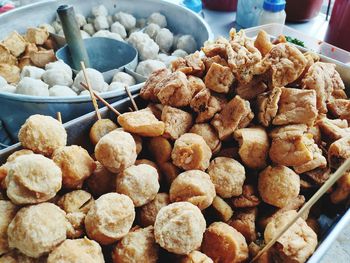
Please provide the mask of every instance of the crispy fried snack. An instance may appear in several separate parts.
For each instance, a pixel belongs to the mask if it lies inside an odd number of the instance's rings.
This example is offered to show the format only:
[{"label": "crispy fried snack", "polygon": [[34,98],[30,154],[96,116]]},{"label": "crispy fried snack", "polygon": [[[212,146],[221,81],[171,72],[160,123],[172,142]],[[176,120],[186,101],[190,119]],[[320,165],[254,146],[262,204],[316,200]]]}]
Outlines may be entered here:
[{"label": "crispy fried snack", "polygon": [[17,64],[17,60],[15,56],[12,55],[10,49],[6,46],[4,44],[0,44],[0,63],[2,64],[15,65]]},{"label": "crispy fried snack", "polygon": [[232,198],[232,205],[236,208],[248,208],[257,207],[260,203],[261,201],[258,195],[257,191],[255,187],[251,185],[243,185],[243,190],[241,195]]},{"label": "crispy fried snack", "polygon": [[347,120],[348,123],[350,123],[350,101],[347,99],[335,99],[335,100],[328,103],[327,106],[329,111],[334,117]]},{"label": "crispy fried snack", "polygon": [[158,102],[159,101],[156,93],[155,92],[155,88],[160,81],[165,78],[171,73],[168,69],[160,69],[155,71],[149,76],[149,77],[142,88],[141,87],[140,94],[141,98],[148,101]]},{"label": "crispy fried snack", "polygon": [[139,213],[139,219],[141,226],[146,227],[152,225],[154,225],[156,218],[157,215],[161,208],[166,206],[171,203],[170,202],[169,195],[166,193],[158,193],[154,199],[152,201],[145,205],[140,208]]},{"label": "crispy fried snack", "polygon": [[7,230],[10,223],[15,216],[17,212],[18,208],[11,202],[10,201],[0,200],[0,215],[1,213],[0,222],[0,263],[1,261],[1,255],[2,255],[10,251],[10,249],[8,243],[8,237]]},{"label": "crispy fried snack", "polygon": [[243,235],[248,243],[254,242],[257,238],[257,234],[255,224],[256,219],[257,215],[257,208],[251,208],[243,211],[235,212],[232,218],[228,223],[231,226]]},{"label": "crispy fried snack", "polygon": [[350,194],[350,173],[348,172],[345,174],[338,180],[337,185],[337,186],[334,192],[331,193],[330,198],[332,202],[332,203],[337,204],[343,201],[347,200]]},{"label": "crispy fried snack", "polygon": [[109,119],[100,119],[94,123],[90,130],[89,136],[91,141],[95,146],[101,138],[113,130],[117,129],[117,125],[112,121]]},{"label": "crispy fried snack", "polygon": [[214,200],[213,201],[212,206],[218,216],[222,221],[226,222],[232,217],[233,213],[233,211],[229,204],[219,196],[215,196]]},{"label": "crispy fried snack", "polygon": [[201,124],[197,124],[193,125],[189,132],[197,134],[203,137],[203,138],[211,149],[213,154],[221,150],[221,142],[218,137],[217,133],[213,127],[208,123],[199,123]]},{"label": "crispy fried snack", "polygon": [[196,94],[202,90],[206,88],[205,84],[201,78],[192,75],[188,75],[190,76],[187,76],[188,81],[188,85],[193,92],[194,96]]},{"label": "crispy fried snack", "polygon": [[43,45],[47,39],[48,39],[49,35],[48,31],[44,28],[28,28],[26,34],[26,39],[31,43],[33,43],[37,45]]},{"label": "crispy fried snack", "polygon": [[192,75],[200,77],[202,76],[205,70],[205,66],[202,60],[201,59],[200,54],[197,50],[195,53],[189,55],[182,58],[181,57],[175,60],[171,63],[172,69],[174,71],[180,71],[187,75]]},{"label": "crispy fried snack", "polygon": [[180,263],[213,263],[213,260],[204,254],[198,251],[192,251],[192,252],[185,256],[181,259]]},{"label": "crispy fried snack", "polygon": [[0,63],[0,76],[1,76],[9,83],[18,83],[20,79],[20,69],[19,67],[15,65],[11,65],[2,63]]},{"label": "crispy fried snack", "polygon": [[192,125],[193,121],[192,115],[189,113],[185,111],[169,106],[164,106],[161,117],[161,121],[163,121],[165,125],[165,127],[163,137],[174,140],[178,139],[180,136],[187,132],[188,132]]},{"label": "crispy fried snack", "polygon": [[263,57],[268,54],[273,47],[274,45],[270,42],[270,38],[268,34],[263,30],[260,30],[254,42],[254,46],[258,49]]},{"label": "crispy fried snack", "polygon": [[330,167],[336,169],[347,159],[350,158],[350,136],[347,136],[332,143],[329,148],[328,151],[328,162]]},{"label": "crispy fried snack", "polygon": [[155,161],[159,164],[169,161],[171,158],[172,146],[168,140],[163,137],[153,137],[149,140],[148,145],[148,149],[150,153],[155,159]]},{"label": "crispy fried snack", "polygon": [[14,31],[5,38],[2,43],[3,43],[4,46],[8,48],[13,56],[17,57],[22,54],[25,50],[27,44],[24,38],[19,34],[15,31]]},{"label": "crispy fried snack", "polygon": [[261,124],[266,127],[270,125],[277,114],[278,110],[278,104],[282,93],[282,89],[280,88],[274,88],[274,89],[268,92],[262,94],[257,97],[257,103],[259,112],[258,115],[258,119]]},{"label": "crispy fried snack", "polygon": [[230,68],[219,64],[214,62],[215,63],[212,63],[205,77],[205,86],[210,89],[216,92],[221,93],[228,93],[231,86],[234,80],[234,76],[232,73]]},{"label": "crispy fried snack", "polygon": [[85,180],[90,193],[92,193],[93,196],[98,197],[109,192],[111,192],[115,190],[115,175],[102,165],[100,162],[96,161],[96,168],[90,177],[89,177]]}]

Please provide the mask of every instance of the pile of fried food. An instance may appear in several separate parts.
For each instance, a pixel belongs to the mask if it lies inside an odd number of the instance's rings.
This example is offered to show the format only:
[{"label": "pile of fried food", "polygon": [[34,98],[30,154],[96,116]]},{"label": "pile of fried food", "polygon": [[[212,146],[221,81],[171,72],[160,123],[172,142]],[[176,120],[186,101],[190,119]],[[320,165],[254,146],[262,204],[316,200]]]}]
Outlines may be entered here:
[{"label": "pile of fried food", "polygon": [[[231,263],[248,261],[288,223],[305,201],[305,196],[322,185],[350,154],[349,102],[344,91],[344,85],[334,65],[320,62],[317,55],[310,53],[303,54],[293,45],[286,43],[271,43],[265,32],[261,32],[255,41],[247,38],[243,32],[230,31],[230,40],[221,38],[204,46],[202,56],[198,52],[172,62],[172,71],[164,69],[153,72],[141,90],[140,96],[150,104],[144,109],[124,113],[118,117],[119,127],[109,119],[98,120],[90,129],[90,139],[95,148],[92,155],[78,145],[67,146],[67,133],[58,121],[48,116],[34,115],[27,120],[19,132],[19,139],[24,149],[13,153],[0,168],[2,195],[0,202],[0,262],[160,262],[203,263],[218,262]],[[258,262],[305,262],[315,250],[317,243],[319,210],[314,210],[298,219],[267,253],[260,258]],[[348,199],[350,185],[350,173],[346,173],[327,197],[336,205]]]},{"label": "pile of fried food", "polygon": [[18,32],[14,31],[5,38],[0,44],[0,75],[9,83],[17,83],[20,78],[20,71],[25,66],[36,66],[42,68],[47,64],[56,60],[54,49],[55,43],[53,39],[49,37],[48,31],[44,28],[37,27],[39,28],[28,28],[25,35],[20,35]]}]

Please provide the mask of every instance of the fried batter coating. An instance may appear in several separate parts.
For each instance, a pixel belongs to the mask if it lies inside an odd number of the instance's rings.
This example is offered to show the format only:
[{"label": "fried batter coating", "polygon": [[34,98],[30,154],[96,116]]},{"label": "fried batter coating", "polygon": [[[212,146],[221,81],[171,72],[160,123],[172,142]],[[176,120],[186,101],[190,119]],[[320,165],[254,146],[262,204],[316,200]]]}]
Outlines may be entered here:
[{"label": "fried batter coating", "polygon": [[[219,57],[227,59],[227,56],[226,47],[224,43],[210,43],[206,42],[205,44],[204,42],[204,47],[202,47],[202,50],[206,56],[210,58]],[[216,42],[218,42],[217,40]]]},{"label": "fried batter coating", "polygon": [[298,175],[292,170],[285,166],[278,165],[276,166],[269,166],[265,169],[259,174],[258,183],[258,188],[260,195],[264,202],[282,208],[289,202],[295,198],[299,195],[300,187],[300,179]]},{"label": "fried batter coating", "polygon": [[234,76],[229,67],[223,66],[219,64],[214,62],[215,63],[212,63],[205,77],[205,86],[210,89],[216,92],[221,93],[228,93],[229,89],[232,84],[234,80]]},{"label": "fried batter coating", "polygon": [[239,96],[235,96],[232,100],[225,105],[221,112],[215,115],[211,123],[217,131],[219,136],[220,140],[224,140],[228,138],[236,129],[243,128],[247,126],[253,118],[255,116],[251,110],[249,101],[243,100]]},{"label": "fried batter coating", "polygon": [[133,165],[127,168],[120,174],[116,178],[116,191],[121,194],[124,194],[130,197],[136,207],[142,206],[148,203],[153,200],[158,192],[160,186],[158,180],[158,174],[157,170],[153,167],[149,165],[145,164],[140,164],[138,165]]},{"label": "fried batter coating", "polygon": [[248,257],[248,247],[245,239],[243,235],[235,229],[229,225],[225,223],[221,222],[215,222],[209,226],[205,233],[201,249],[203,253],[210,257],[215,262],[229,263],[234,262],[244,262]]},{"label": "fried batter coating", "polygon": [[205,69],[205,65],[201,59],[200,54],[197,50],[195,53],[188,55],[183,58],[179,58],[172,62],[171,64],[173,71],[180,71],[184,73],[185,74],[189,74],[194,75],[200,77],[203,75]]},{"label": "fried batter coating", "polygon": [[194,95],[198,93],[200,91],[206,88],[206,87],[202,79],[198,77],[192,75],[188,75],[190,76],[187,76],[188,80],[188,85],[193,92]]},{"label": "fried batter coating", "polygon": [[[226,60],[220,56],[218,55],[217,55],[210,57],[210,56],[202,58],[203,61],[205,65],[206,70],[208,70],[214,62],[215,63],[220,64],[222,66],[228,66],[228,64]],[[226,52],[225,49],[224,52]],[[204,50],[205,46],[203,49]]]},{"label": "fried batter coating", "polygon": [[241,233],[245,238],[248,244],[249,243],[254,242],[257,238],[257,234],[255,224],[256,219],[257,215],[257,208],[253,208],[242,211],[235,212],[232,218],[228,223],[231,226]]},{"label": "fried batter coating", "polygon": [[174,147],[171,155],[174,165],[178,166],[185,170],[191,170],[196,169],[201,170],[205,170],[208,168],[210,159],[212,155],[211,150],[204,140],[203,137],[193,133],[184,133],[180,138],[175,141]]},{"label": "fried batter coating", "polygon": [[347,200],[350,194],[350,172],[346,172],[337,182],[337,186],[334,192],[331,193],[330,198],[332,203],[337,204],[343,201]]},{"label": "fried batter coating", "polygon": [[325,117],[321,119],[316,122],[317,127],[320,129],[322,140],[326,142],[331,144],[335,141],[344,137],[350,136],[350,130],[348,127],[348,123],[346,120],[342,120],[338,119],[332,120]]},{"label": "fried batter coating", "polygon": [[110,192],[114,191],[115,187],[115,175],[102,165],[100,162],[96,161],[96,168],[90,177],[86,179],[87,186],[89,190],[89,191],[93,196],[98,197],[109,192]]},{"label": "fried batter coating", "polygon": [[229,204],[219,196],[215,196],[214,200],[213,201],[212,206],[215,211],[217,215],[222,221],[226,222],[232,217],[233,213],[233,211]]},{"label": "fried batter coating", "polygon": [[54,197],[61,188],[62,184],[62,173],[59,167],[51,160],[41,155],[35,154],[31,154],[27,155],[23,155],[18,157],[12,162],[8,168],[8,174],[5,179],[5,183],[7,190],[7,195],[12,202],[16,204],[32,204],[44,202]]},{"label": "fried batter coating", "polygon": [[19,210],[14,218],[11,222],[8,228],[8,240],[10,248],[16,248],[22,253],[29,257],[38,258],[44,254],[48,253],[54,249],[59,244],[66,239],[66,234],[68,223],[65,217],[65,212],[55,205],[50,203],[43,203],[41,204],[25,207]]},{"label": "fried batter coating", "polygon": [[279,105],[277,114],[274,118],[272,124],[276,125],[297,124],[306,124],[312,126],[318,115],[316,104],[316,92],[312,90],[304,90],[289,88],[281,88],[282,92],[279,101]]},{"label": "fried batter coating", "polygon": [[170,252],[182,255],[186,255],[200,247],[206,227],[206,222],[199,208],[196,206],[188,202],[176,202],[161,208],[157,215],[154,227],[154,231],[156,242],[163,248]]},{"label": "fried batter coating", "polygon": [[329,148],[328,151],[328,162],[330,167],[335,169],[339,168],[342,163],[349,158],[350,158],[350,136],[347,136],[332,143]]},{"label": "fried batter coating", "polygon": [[149,226],[145,228],[138,228],[130,232],[119,241],[116,246],[113,250],[112,254],[113,262],[118,263],[134,263],[141,262],[156,263],[158,259],[159,246],[155,243],[154,230],[153,226]]},{"label": "fried batter coating", "polygon": [[243,166],[237,161],[231,158],[223,157],[217,157],[212,160],[208,169],[208,173],[212,181],[215,186],[216,194],[224,198],[228,198],[242,194],[242,190],[243,184],[245,180],[245,170]]},{"label": "fried batter coating", "polygon": [[63,187],[70,189],[74,189],[81,188],[84,180],[90,176],[96,167],[95,161],[91,158],[88,152],[83,148],[79,146],[75,145],[65,146],[55,150],[52,156],[52,159],[61,170],[62,172],[62,181]]},{"label": "fried batter coating", "polygon": [[268,54],[273,47],[274,45],[270,42],[270,38],[268,34],[263,30],[260,30],[254,42],[254,46],[258,49],[263,57]]},{"label": "fried batter coating", "polygon": [[155,160],[158,164],[166,162],[170,160],[171,158],[172,147],[169,141],[163,137],[152,137],[149,141],[148,145],[148,149],[155,159]]},{"label": "fried batter coating", "polygon": [[254,76],[252,80],[248,83],[244,84],[242,83],[238,83],[238,85],[236,89],[236,94],[240,96],[243,99],[250,100],[254,99],[259,95],[263,93],[263,92],[267,90],[268,86],[262,81],[262,77],[258,76]]},{"label": "fried batter coating", "polygon": [[90,130],[89,136],[91,141],[93,145],[96,145],[101,138],[105,135],[114,130],[117,129],[117,125],[112,121],[109,119],[100,119],[94,123]]},{"label": "fried batter coating", "polygon": [[215,191],[215,187],[210,178],[208,174],[199,170],[189,170],[178,175],[172,183],[169,192],[171,202],[175,202],[186,201],[198,206],[201,210],[205,209],[211,205],[216,194]]},{"label": "fried batter coating", "polygon": [[67,141],[67,134],[64,128],[60,122],[53,118],[49,116],[40,115],[36,114],[29,117],[26,121],[22,126],[18,134],[18,138],[21,143],[23,147],[27,148],[33,151],[44,155],[49,156],[57,149],[66,145]]},{"label": "fried batter coating", "polygon": [[278,110],[278,104],[282,93],[282,89],[280,88],[274,88],[274,89],[268,92],[262,94],[258,96],[257,100],[258,110],[259,110],[258,115],[258,119],[261,124],[266,127],[270,125],[277,114]]},{"label": "fried batter coating", "polygon": [[302,81],[302,85],[304,89],[311,89],[316,91],[317,97],[317,108],[320,113],[327,113],[327,102],[331,101],[332,97],[333,90],[344,90],[345,88],[344,84],[339,74],[335,68],[335,64],[319,62],[317,62],[311,66]]},{"label": "fried batter coating", "polygon": [[10,223],[15,216],[17,212],[18,208],[12,203],[10,201],[0,200],[0,215],[1,213],[0,222],[0,256],[10,251],[8,244],[8,237],[7,230]]},{"label": "fried batter coating", "polygon": [[212,151],[212,153],[216,153],[216,152],[220,151],[221,147],[221,143],[215,130],[209,123],[199,123],[201,124],[197,124],[193,125],[189,132],[197,134],[203,137],[203,138]]},{"label": "fried batter coating", "polygon": [[97,144],[95,148],[95,156],[98,161],[110,171],[114,173],[117,173],[134,164],[137,158],[135,141],[129,133],[122,131],[115,130],[104,136]]},{"label": "fried batter coating", "polygon": [[158,120],[149,108],[144,109],[132,112],[128,112],[123,114],[118,117],[118,122],[126,132],[128,132],[147,137],[154,137],[162,135],[164,132],[165,126],[164,122]]},{"label": "fried batter coating", "polygon": [[[317,245],[317,236],[315,232],[310,228],[302,218],[299,218],[278,240],[274,246],[273,252],[274,256],[278,262],[305,262],[314,251]],[[296,214],[296,211],[292,210],[283,213],[278,216],[271,221],[266,227],[264,234],[264,238],[266,243],[273,239],[276,234],[280,232],[282,228],[292,220]]]},{"label": "fried batter coating", "polygon": [[132,200],[126,195],[115,193],[109,193],[103,195],[97,199],[85,217],[85,226],[88,237],[95,240],[101,244],[105,245],[114,243],[115,241],[119,240],[129,232],[135,218],[135,209]]},{"label": "fried batter coating", "polygon": [[328,103],[327,105],[328,109],[333,116],[337,118],[344,119],[348,121],[349,124],[350,122],[350,101],[347,99],[335,99],[335,100]]},{"label": "fried batter coating", "polygon": [[258,127],[253,128],[247,128],[239,129],[234,132],[234,138],[238,141],[240,146],[239,150],[239,154],[241,158],[243,163],[248,167],[254,169],[261,169],[267,166],[267,162],[269,147],[269,141],[268,136],[264,128]]},{"label": "fried batter coating", "polygon": [[178,263],[213,263],[213,260],[204,254],[198,251],[193,251],[187,255],[182,257],[181,261]]},{"label": "fried batter coating", "polygon": [[149,226],[154,225],[156,218],[157,215],[160,209],[170,204],[170,199],[168,194],[166,193],[157,193],[156,197],[150,202],[144,206],[140,207],[139,214],[139,219],[141,226],[145,227]]},{"label": "fried batter coating", "polygon": [[163,121],[165,125],[165,127],[163,137],[170,139],[176,140],[177,139],[191,128],[193,122],[192,115],[189,113],[185,111],[169,106],[164,106],[161,117],[161,121]]},{"label": "fried batter coating", "polygon": [[243,190],[241,195],[232,198],[232,205],[237,208],[246,208],[257,207],[260,203],[261,202],[256,189],[254,186],[250,185],[243,185]]},{"label": "fried batter coating", "polygon": [[155,71],[149,76],[144,85],[141,89],[140,92],[140,97],[148,101],[158,102],[159,101],[156,93],[155,92],[155,88],[159,82],[169,75],[170,73],[169,69],[163,68],[165,69],[160,69]]}]

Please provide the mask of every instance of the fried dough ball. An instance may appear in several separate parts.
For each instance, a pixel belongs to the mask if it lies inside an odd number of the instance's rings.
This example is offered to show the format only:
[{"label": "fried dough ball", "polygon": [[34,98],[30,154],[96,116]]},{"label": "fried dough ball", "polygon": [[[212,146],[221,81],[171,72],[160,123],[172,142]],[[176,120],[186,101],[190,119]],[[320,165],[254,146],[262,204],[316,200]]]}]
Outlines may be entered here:
[{"label": "fried dough ball", "polygon": [[164,132],[165,126],[164,122],[158,120],[149,108],[144,109],[132,112],[128,112],[123,114],[118,117],[118,123],[122,126],[125,131],[137,134],[137,135],[149,137],[154,137],[162,135]]},{"label": "fried dough ball", "polygon": [[235,229],[227,224],[222,222],[215,222],[209,226],[205,232],[202,245],[201,250],[215,262],[231,263],[232,262],[244,262],[248,257],[248,247],[246,242],[244,236]]},{"label": "fried dough ball", "polygon": [[22,126],[18,134],[18,138],[21,143],[23,147],[27,148],[33,151],[44,155],[49,156],[57,149],[66,145],[67,141],[67,134],[64,128],[60,122],[53,118],[49,116],[40,115],[36,114],[29,117],[26,121]]},{"label": "fried dough ball", "polygon": [[72,189],[81,188],[84,180],[90,176],[96,167],[95,161],[91,158],[88,152],[83,148],[79,146],[75,145],[65,146],[56,150],[55,151],[52,156],[52,160],[61,168],[62,172],[62,183],[64,188]]},{"label": "fried dough ball", "polygon": [[158,181],[162,180],[161,179],[161,173],[160,169],[156,163],[150,160],[146,159],[139,159],[135,161],[135,164],[136,166],[140,164],[146,164],[150,166],[151,166],[157,170],[158,176]]},{"label": "fried dough ball", "polygon": [[[278,240],[275,244],[273,248],[273,253],[276,253],[276,257],[280,259],[282,263],[283,262],[305,262],[314,251],[317,245],[317,236],[315,232],[310,228],[302,218],[299,218]],[[297,213],[294,209],[283,213],[279,215],[275,218],[266,226],[264,234],[264,238],[266,243],[273,239],[281,230],[281,229],[293,219]]]},{"label": "fried dough ball", "polygon": [[193,125],[189,132],[197,134],[203,137],[203,138],[212,151],[213,154],[221,150],[221,143],[215,130],[209,123],[200,123],[202,124],[197,124]]},{"label": "fried dough ball", "polygon": [[135,218],[135,209],[132,200],[126,195],[115,193],[109,193],[103,195],[97,199],[85,217],[85,226],[87,235],[98,242],[103,245],[111,244],[120,239],[128,233],[132,225]]},{"label": "fried dough ball", "polygon": [[123,131],[114,130],[103,137],[101,139],[97,144],[95,148],[95,156],[98,161],[110,171],[114,173],[117,173],[134,164],[136,160],[137,156],[136,151],[136,145],[135,141],[132,136],[128,133]]},{"label": "fried dough ball", "polygon": [[265,169],[259,174],[258,183],[258,189],[263,201],[269,204],[282,208],[289,202],[295,198],[299,195],[300,187],[300,179],[298,175],[294,171],[287,167],[280,165],[275,166],[269,166]]},{"label": "fried dough ball", "polygon": [[242,188],[246,177],[245,174],[245,170],[243,166],[237,161],[231,158],[223,157],[217,157],[211,161],[208,169],[208,173],[211,179],[215,186],[216,193],[220,196],[224,198],[228,198],[242,194]]},{"label": "fried dough ball", "polygon": [[188,131],[192,125],[193,121],[192,115],[189,113],[185,111],[169,106],[164,106],[161,117],[161,120],[164,122],[165,126],[163,137],[175,140]]},{"label": "fried dough ball", "polygon": [[101,138],[105,135],[114,130],[118,127],[114,122],[109,119],[100,119],[94,123],[90,130],[89,136],[91,141],[93,145],[96,145]]},{"label": "fried dough ball", "polygon": [[158,180],[158,174],[157,170],[153,167],[149,165],[145,164],[141,164],[137,165],[133,165],[125,169],[122,173],[117,175],[116,182],[116,191],[121,194],[124,194],[130,197],[136,207],[142,206],[148,203],[153,200],[156,196],[160,187]]},{"label": "fried dough ball", "polygon": [[67,213],[80,212],[84,213],[86,214],[94,203],[94,199],[92,198],[91,194],[83,190],[75,190],[64,195],[58,200],[57,205]]},{"label": "fried dough ball", "polygon": [[156,242],[163,248],[170,252],[182,255],[186,255],[200,247],[206,227],[206,222],[199,208],[196,206],[188,202],[176,202],[161,208],[157,215],[154,227],[154,231]]},{"label": "fried dough ball", "polygon": [[347,136],[332,143],[329,148],[328,151],[328,162],[330,167],[336,169],[340,167],[343,162],[349,158],[350,158],[350,136]]},{"label": "fried dough ball", "polygon": [[163,163],[169,161],[171,158],[172,147],[169,141],[163,137],[154,137],[149,140],[148,147],[149,151],[153,156],[154,157],[156,162],[159,163]]},{"label": "fried dough ball", "polygon": [[109,192],[113,192],[115,189],[115,175],[102,165],[100,162],[96,161],[96,168],[90,177],[86,179],[87,186],[89,190],[89,192],[91,192],[93,196],[98,197]]},{"label": "fried dough ball", "polygon": [[226,222],[231,218],[233,214],[233,210],[232,209],[221,197],[217,196],[216,195],[213,201],[212,206],[214,209],[219,218],[223,221]]},{"label": "fried dough ball", "polygon": [[61,188],[62,184],[62,173],[59,167],[51,160],[41,155],[35,154],[30,154],[17,157],[10,165],[8,169],[8,174],[5,179],[5,182],[7,190],[7,195],[12,202],[16,204],[32,204],[44,202],[54,197]]},{"label": "fried dough ball", "polygon": [[210,159],[212,155],[211,150],[202,137],[196,134],[192,133],[184,133],[180,138],[175,141],[174,147],[171,155],[174,165],[178,166],[185,170],[191,170],[196,169],[201,170],[205,170],[208,168]]},{"label": "fried dough ball", "polygon": [[198,251],[192,251],[192,252],[185,256],[181,259],[180,263],[213,263],[213,260],[204,254]]},{"label": "fried dough ball", "polygon": [[139,214],[139,219],[141,226],[146,227],[154,224],[158,213],[161,208],[166,206],[170,203],[170,199],[168,194],[166,193],[157,193],[156,197],[150,202],[144,206],[140,207]]},{"label": "fried dough ball", "polygon": [[234,138],[238,141],[240,146],[239,149],[239,154],[241,158],[243,163],[248,167],[254,169],[261,169],[266,167],[267,163],[269,147],[269,139],[265,129],[258,127],[254,128],[245,128],[234,131]]},{"label": "fried dough ball", "polygon": [[229,89],[232,84],[234,80],[234,76],[229,67],[223,66],[219,64],[214,62],[215,63],[212,63],[205,77],[205,83],[206,87],[216,92],[221,93],[228,93]]},{"label": "fried dough ball", "polygon": [[16,248],[22,253],[30,257],[37,258],[44,254],[48,253],[54,249],[59,244],[66,239],[66,234],[68,223],[65,217],[65,212],[55,205],[50,203],[43,203],[41,204],[25,207],[19,210],[10,224],[8,228],[8,240],[10,248]]},{"label": "fried dough ball", "polygon": [[116,246],[113,250],[112,254],[113,262],[118,263],[135,263],[139,262],[156,263],[158,259],[158,255],[159,247],[157,243],[156,245],[154,234],[154,230],[153,226],[147,226],[149,227],[136,229],[130,232],[119,241]]},{"label": "fried dough ball", "polygon": [[72,239],[67,239],[52,251],[48,256],[47,263],[54,263],[58,262],[63,263],[78,263],[82,262],[93,263],[104,263],[105,261],[102,252],[101,246],[96,242],[85,237],[85,238],[70,240]]},{"label": "fried dough ball", "polygon": [[170,189],[169,193],[171,202],[175,202],[186,201],[198,206],[201,210],[205,209],[211,205],[216,194],[215,191],[215,187],[210,178],[208,174],[199,170],[189,170],[178,175],[172,183]]},{"label": "fried dough ball", "polygon": [[0,256],[10,251],[8,244],[8,236],[7,232],[8,226],[12,220],[15,216],[18,208],[12,203],[10,201],[0,200],[0,215],[1,213],[0,222]]},{"label": "fried dough ball", "polygon": [[248,244],[249,243],[254,242],[257,238],[257,234],[255,224],[256,219],[257,215],[257,208],[251,208],[253,209],[248,209],[244,211],[235,212],[235,213],[232,218],[228,223],[231,226],[241,233],[245,238]]}]

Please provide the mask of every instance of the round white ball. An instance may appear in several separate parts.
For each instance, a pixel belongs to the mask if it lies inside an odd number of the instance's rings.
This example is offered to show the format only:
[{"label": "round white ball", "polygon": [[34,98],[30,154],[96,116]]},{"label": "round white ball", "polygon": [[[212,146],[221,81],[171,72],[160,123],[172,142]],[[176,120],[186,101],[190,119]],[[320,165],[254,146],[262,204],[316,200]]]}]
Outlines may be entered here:
[{"label": "round white ball", "polygon": [[66,86],[59,85],[55,85],[49,89],[49,95],[51,96],[60,97],[64,97],[77,96],[77,94],[70,88]]},{"label": "round white ball", "polygon": [[146,77],[150,76],[152,72],[159,69],[166,68],[166,66],[163,62],[156,60],[146,60],[139,63],[136,69],[136,73],[137,73]]},{"label": "round white ball", "polygon": [[48,86],[47,84],[40,80],[34,79],[28,77],[24,77],[18,84],[16,93],[20,94],[36,96],[49,96]]}]

